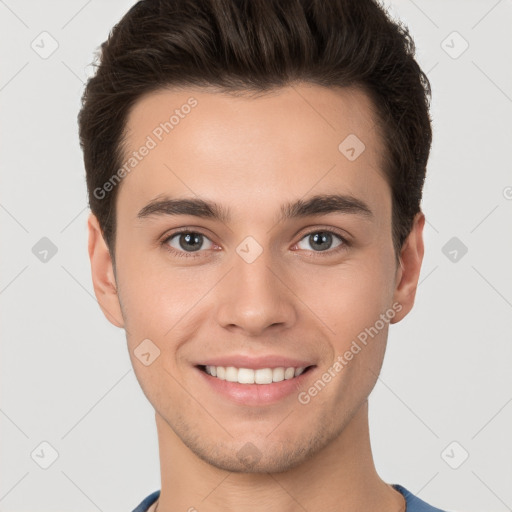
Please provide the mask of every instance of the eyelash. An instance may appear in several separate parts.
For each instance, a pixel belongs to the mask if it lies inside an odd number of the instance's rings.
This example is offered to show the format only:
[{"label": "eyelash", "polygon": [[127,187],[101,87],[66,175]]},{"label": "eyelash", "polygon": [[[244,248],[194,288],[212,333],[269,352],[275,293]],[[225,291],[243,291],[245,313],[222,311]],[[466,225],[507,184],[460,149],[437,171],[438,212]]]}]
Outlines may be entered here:
[{"label": "eyelash", "polygon": [[[330,249],[323,251],[306,251],[315,253],[315,256],[307,256],[310,257],[316,257],[320,256],[324,253],[330,256],[345,250],[352,245],[350,243],[346,238],[336,231],[331,228],[329,229],[317,228],[317,229],[304,233],[297,243],[309,236],[316,233],[326,233],[331,234],[339,238],[342,243],[337,247],[332,250]],[[174,232],[161,241],[161,245],[174,256],[189,258],[195,258],[200,256],[201,250],[194,252],[178,251],[168,245],[168,242],[173,238],[180,234],[186,233],[187,234],[198,234],[208,239],[209,240],[208,236],[200,231],[188,229],[185,228]]]}]

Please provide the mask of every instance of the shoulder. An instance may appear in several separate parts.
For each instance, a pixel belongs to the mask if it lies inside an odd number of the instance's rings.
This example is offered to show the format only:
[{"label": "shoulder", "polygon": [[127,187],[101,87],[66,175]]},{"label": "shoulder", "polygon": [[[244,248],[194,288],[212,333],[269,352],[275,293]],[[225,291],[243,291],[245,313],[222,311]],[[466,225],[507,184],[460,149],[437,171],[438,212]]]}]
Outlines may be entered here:
[{"label": "shoulder", "polygon": [[398,484],[391,484],[393,488],[401,493],[404,497],[407,505],[406,512],[449,512],[435,507],[427,503],[416,496],[411,492],[404,487]]},{"label": "shoulder", "polygon": [[147,512],[149,508],[158,498],[160,494],[160,490],[157,490],[145,498],[132,512]]}]

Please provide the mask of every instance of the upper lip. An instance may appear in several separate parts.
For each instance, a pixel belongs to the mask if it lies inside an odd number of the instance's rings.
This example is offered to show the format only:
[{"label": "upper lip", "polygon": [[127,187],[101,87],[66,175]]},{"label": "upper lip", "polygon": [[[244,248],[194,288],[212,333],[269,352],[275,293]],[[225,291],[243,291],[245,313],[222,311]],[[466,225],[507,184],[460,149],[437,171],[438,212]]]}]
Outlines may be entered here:
[{"label": "upper lip", "polygon": [[314,364],[310,361],[276,355],[268,355],[255,357],[246,355],[232,355],[228,356],[213,357],[203,361],[196,366],[216,366],[255,369],[269,368],[286,367],[284,368],[293,367],[295,368],[312,366]]}]

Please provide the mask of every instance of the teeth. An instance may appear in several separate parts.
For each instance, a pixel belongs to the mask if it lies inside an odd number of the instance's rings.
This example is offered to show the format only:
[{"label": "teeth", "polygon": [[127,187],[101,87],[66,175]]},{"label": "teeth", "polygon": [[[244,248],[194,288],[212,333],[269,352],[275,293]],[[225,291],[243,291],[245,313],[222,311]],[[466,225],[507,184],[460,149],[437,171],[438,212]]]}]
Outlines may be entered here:
[{"label": "teeth", "polygon": [[279,382],[297,377],[304,372],[305,367],[300,367],[296,368],[292,367],[265,368],[256,370],[245,368],[214,366],[207,365],[205,368],[208,374],[217,378],[231,382],[237,382],[243,384],[269,384],[273,382]]},{"label": "teeth", "polygon": [[226,367],[225,374],[225,380],[231,382],[237,382],[238,380],[238,370],[234,367]]},{"label": "teeth", "polygon": [[293,368],[286,368],[284,376],[285,379],[290,379],[294,377],[295,373],[295,369]]},{"label": "teeth", "polygon": [[298,367],[300,368],[296,368],[294,372],[294,376],[296,377],[300,375],[304,372],[305,368],[306,367]]},{"label": "teeth", "polygon": [[273,382],[273,370],[269,368],[264,368],[266,369],[249,370],[247,371],[251,371],[254,375],[254,382],[257,384],[269,384]]},{"label": "teeth", "polygon": [[239,369],[238,370],[237,380],[239,383],[248,384],[253,384],[257,378],[256,374],[258,373],[250,369],[241,368]]},{"label": "teeth", "polygon": [[272,378],[273,382],[279,382],[284,380],[285,378],[285,368],[281,367],[273,369],[273,374]]}]

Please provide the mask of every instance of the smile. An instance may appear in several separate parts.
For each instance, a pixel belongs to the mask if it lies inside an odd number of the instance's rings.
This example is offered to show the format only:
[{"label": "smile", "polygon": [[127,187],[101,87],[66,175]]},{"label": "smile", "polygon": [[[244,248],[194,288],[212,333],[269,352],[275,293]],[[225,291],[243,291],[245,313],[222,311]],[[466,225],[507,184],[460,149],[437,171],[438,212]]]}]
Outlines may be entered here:
[{"label": "smile", "polygon": [[238,368],[231,366],[226,367],[220,366],[207,365],[199,367],[209,375],[218,379],[230,382],[236,382],[242,384],[269,384],[292,379],[299,376],[311,367],[283,367],[255,369],[245,368]]}]

